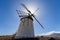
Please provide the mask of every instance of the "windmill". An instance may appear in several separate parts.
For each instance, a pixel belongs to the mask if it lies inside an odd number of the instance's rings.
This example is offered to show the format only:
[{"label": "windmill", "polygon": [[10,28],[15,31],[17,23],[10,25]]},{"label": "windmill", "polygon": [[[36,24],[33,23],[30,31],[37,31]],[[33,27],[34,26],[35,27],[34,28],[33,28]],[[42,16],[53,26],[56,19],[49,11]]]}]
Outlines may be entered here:
[{"label": "windmill", "polygon": [[[17,30],[15,38],[22,38],[25,37],[23,38],[30,37],[34,37],[34,33],[33,24],[33,18],[37,21],[42,28],[44,28],[41,24],[36,18],[34,14],[32,14],[30,10],[24,5],[26,4],[21,4],[21,6],[22,6],[26,9],[28,13],[18,10],[16,10],[18,14],[21,19],[21,23],[20,21],[18,32]],[[34,13],[39,10],[38,8]],[[23,13],[24,13],[24,14],[23,15]]]}]

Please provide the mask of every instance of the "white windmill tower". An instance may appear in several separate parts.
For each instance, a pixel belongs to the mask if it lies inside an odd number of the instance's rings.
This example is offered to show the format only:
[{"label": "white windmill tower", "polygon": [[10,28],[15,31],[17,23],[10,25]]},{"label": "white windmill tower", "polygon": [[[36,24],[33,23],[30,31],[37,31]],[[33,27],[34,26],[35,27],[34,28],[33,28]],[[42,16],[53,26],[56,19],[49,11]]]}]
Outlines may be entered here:
[{"label": "white windmill tower", "polygon": [[[16,34],[15,38],[25,38],[34,37],[34,33],[33,24],[33,18],[37,21],[42,28],[44,28],[40,23],[31,12],[32,11],[28,10],[28,9],[24,4],[20,4],[28,11],[28,13],[22,12],[24,11],[16,10],[17,11],[20,18],[21,18],[21,22],[20,22],[18,30]],[[22,13],[26,13],[24,14],[22,16]],[[36,12],[38,10],[37,8]],[[20,13],[19,14],[19,12],[20,12]],[[35,12],[34,11],[34,13],[35,13]],[[28,15],[25,15],[26,14]]]}]

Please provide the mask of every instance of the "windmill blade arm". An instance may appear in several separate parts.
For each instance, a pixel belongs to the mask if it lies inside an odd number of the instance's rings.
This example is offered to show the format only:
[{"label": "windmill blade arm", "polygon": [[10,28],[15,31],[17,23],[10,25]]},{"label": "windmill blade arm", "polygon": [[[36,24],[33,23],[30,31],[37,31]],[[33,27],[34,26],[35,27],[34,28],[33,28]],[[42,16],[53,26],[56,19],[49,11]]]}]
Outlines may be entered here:
[{"label": "windmill blade arm", "polygon": [[27,7],[23,4],[20,4],[28,11],[31,15],[31,11],[29,11]]},{"label": "windmill blade arm", "polygon": [[37,12],[39,9],[38,7],[33,14]]},{"label": "windmill blade arm", "polygon": [[21,13],[25,13],[27,12],[19,11]]},{"label": "windmill blade arm", "polygon": [[18,10],[16,10],[19,16],[20,15],[22,14],[23,15],[27,15],[28,13]]},{"label": "windmill blade arm", "polygon": [[19,15],[19,17],[24,17],[21,15]]},{"label": "windmill blade arm", "polygon": [[22,14],[23,13],[27,13],[19,10],[17,10],[16,9],[17,13]]},{"label": "windmill blade arm", "polygon": [[35,19],[39,24],[42,28],[44,28],[40,22],[33,16]]},{"label": "windmill blade arm", "polygon": [[18,14],[19,14],[19,10],[16,10]]}]

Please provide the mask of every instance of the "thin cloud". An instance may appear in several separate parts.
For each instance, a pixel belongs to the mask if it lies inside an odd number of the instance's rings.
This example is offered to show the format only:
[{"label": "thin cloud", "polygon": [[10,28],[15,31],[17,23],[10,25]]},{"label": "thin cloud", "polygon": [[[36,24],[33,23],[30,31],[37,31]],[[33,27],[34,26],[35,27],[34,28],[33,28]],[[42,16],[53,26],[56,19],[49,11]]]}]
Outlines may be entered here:
[{"label": "thin cloud", "polygon": [[37,36],[43,36],[50,35],[54,33],[60,33],[60,31],[50,31],[50,32],[39,34],[34,35]]}]

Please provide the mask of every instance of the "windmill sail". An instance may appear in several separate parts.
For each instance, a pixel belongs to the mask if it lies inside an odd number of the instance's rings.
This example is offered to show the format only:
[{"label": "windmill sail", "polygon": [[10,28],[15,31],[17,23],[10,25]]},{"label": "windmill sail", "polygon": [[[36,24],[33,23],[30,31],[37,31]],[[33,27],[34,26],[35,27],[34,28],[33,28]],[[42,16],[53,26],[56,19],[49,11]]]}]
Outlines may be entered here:
[{"label": "windmill sail", "polygon": [[34,18],[39,24],[42,28],[44,28],[40,22],[34,17],[36,16],[33,16]]},{"label": "windmill sail", "polygon": [[32,12],[29,10],[28,9],[24,4],[20,4],[30,13]]},{"label": "windmill sail", "polygon": [[33,14],[37,12],[39,9],[39,8],[36,10],[35,11]]}]

